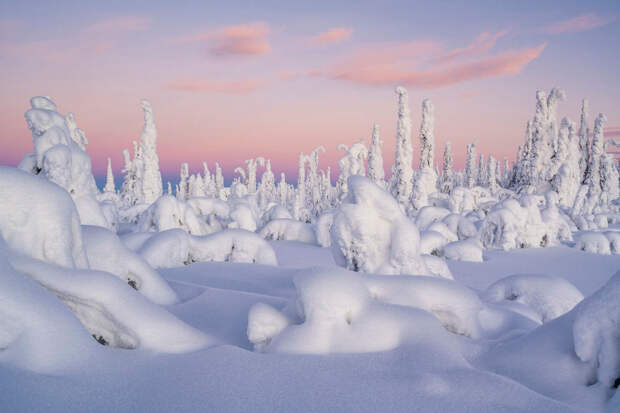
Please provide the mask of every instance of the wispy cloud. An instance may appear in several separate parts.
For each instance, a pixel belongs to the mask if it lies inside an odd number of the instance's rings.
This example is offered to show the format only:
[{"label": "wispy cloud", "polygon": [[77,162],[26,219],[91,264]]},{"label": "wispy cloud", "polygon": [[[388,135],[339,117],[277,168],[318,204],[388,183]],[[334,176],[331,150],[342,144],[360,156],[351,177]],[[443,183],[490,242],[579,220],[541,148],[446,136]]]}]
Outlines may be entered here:
[{"label": "wispy cloud", "polygon": [[349,39],[353,32],[353,28],[341,27],[337,27],[328,30],[328,31],[320,33],[310,39],[311,44],[316,45],[326,45],[338,43]]},{"label": "wispy cloud", "polygon": [[616,20],[616,16],[601,16],[593,12],[585,14],[563,21],[551,24],[543,28],[542,31],[549,34],[559,34],[573,32],[580,32],[590,30],[604,26]]},{"label": "wispy cloud", "polygon": [[271,51],[271,46],[269,42],[268,37],[271,31],[269,25],[264,22],[253,22],[251,23],[229,26],[212,31],[180,38],[173,41],[179,43],[206,42],[208,50],[212,55],[221,57],[228,56],[242,56],[261,55]]},{"label": "wispy cloud", "polygon": [[101,20],[86,27],[84,31],[88,33],[113,34],[120,32],[124,32],[141,31],[149,29],[152,23],[151,18],[139,16],[115,16]]},{"label": "wispy cloud", "polygon": [[193,92],[214,92],[239,94],[250,93],[264,86],[264,82],[253,80],[234,81],[230,82],[224,81],[213,81],[191,80],[177,80],[166,85],[168,88],[177,90]]},{"label": "wispy cloud", "polygon": [[506,32],[499,32],[494,34],[484,33],[476,38],[470,45],[464,48],[445,51],[441,44],[430,40],[404,43],[378,44],[367,47],[324,69],[304,72],[310,76],[317,76],[369,85],[380,86],[400,84],[423,89],[439,88],[478,79],[517,74],[529,63],[540,55],[546,46],[546,43],[530,48],[507,50],[491,56],[487,53]]}]

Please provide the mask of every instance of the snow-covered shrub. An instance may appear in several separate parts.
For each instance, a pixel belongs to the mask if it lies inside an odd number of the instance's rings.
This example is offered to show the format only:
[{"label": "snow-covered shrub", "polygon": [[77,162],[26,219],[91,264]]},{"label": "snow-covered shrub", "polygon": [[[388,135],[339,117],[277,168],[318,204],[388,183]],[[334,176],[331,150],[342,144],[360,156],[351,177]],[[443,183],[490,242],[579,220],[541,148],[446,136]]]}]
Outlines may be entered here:
[{"label": "snow-covered shrub", "polygon": [[10,257],[10,263],[17,271],[28,276],[53,293],[69,307],[91,335],[101,343],[116,347],[131,349],[136,348],[162,352],[175,353],[194,351],[213,343],[206,335],[181,321],[161,307],[153,303],[115,276],[105,272],[89,270],[68,269],[19,255]]},{"label": "snow-covered shrub", "polygon": [[336,211],[331,231],[332,251],[335,260],[339,265],[355,271],[388,274],[411,274],[423,275],[430,274],[419,254],[419,232],[415,225],[405,216],[396,200],[388,193],[368,179],[360,176],[351,176],[348,183],[348,196]]},{"label": "snow-covered shrub", "polygon": [[333,224],[334,215],[334,211],[329,211],[322,214],[318,219],[315,224],[315,233],[317,241],[319,245],[326,248],[331,246],[331,228]]},{"label": "snow-covered shrub", "polygon": [[[280,313],[267,306],[253,307],[249,314],[248,337],[257,350],[269,352],[320,354],[347,352],[351,353],[384,351],[396,348],[408,342],[431,341],[435,349],[442,352],[447,348],[452,348],[450,336],[438,320],[453,331],[465,334],[476,332],[475,325],[463,320],[476,311],[477,294],[449,281],[428,277],[393,277],[367,276],[333,268],[327,269],[316,268],[302,272],[294,279],[297,295],[293,302]],[[436,312],[434,316],[423,310],[429,308]]]},{"label": "snow-covered shrub", "polygon": [[254,263],[268,265],[277,265],[277,260],[272,247],[258,235],[244,230],[225,230],[205,236],[192,236],[179,229],[172,229],[155,234],[142,244],[138,252],[153,268],[164,268],[175,267],[189,264],[193,262],[233,262]]},{"label": "snow-covered shrub", "polygon": [[429,228],[430,225],[441,221],[450,214],[449,210],[442,208],[430,206],[427,206],[420,209],[416,217],[415,222],[416,225],[421,232]]},{"label": "snow-covered shrub", "polygon": [[578,237],[575,247],[580,250],[591,253],[607,255],[611,254],[610,240],[604,235],[606,234],[599,232],[587,231],[581,233]]},{"label": "snow-covered shrub", "polygon": [[620,272],[616,272],[605,285],[592,295],[581,302],[575,309],[576,315],[573,327],[573,337],[575,352],[582,361],[589,363],[596,369],[597,381],[608,387],[616,387],[620,378]]},{"label": "snow-covered shrub", "polygon": [[206,223],[196,216],[192,207],[187,203],[169,195],[164,195],[151,205],[139,216],[137,227],[138,232],[147,232],[152,231],[159,232],[174,228],[180,228],[193,235],[205,235],[210,233]]},{"label": "snow-covered shrub", "polygon": [[477,229],[472,221],[459,214],[450,214],[444,218],[442,222],[447,226],[449,230],[456,234],[459,240],[467,239],[473,237],[477,235]]},{"label": "snow-covered shrub", "polygon": [[503,278],[488,287],[484,294],[485,299],[492,302],[499,302],[506,300],[520,303],[532,309],[537,316],[536,321],[545,323],[570,311],[584,298],[581,292],[573,285],[565,279],[549,275],[535,274],[517,274]]},{"label": "snow-covered shrub", "polygon": [[471,189],[463,187],[455,187],[451,192],[449,198],[449,208],[451,212],[460,214],[475,210],[476,208],[476,202],[473,194]]},{"label": "snow-covered shrub", "polygon": [[178,299],[176,294],[161,276],[150,267],[146,261],[123,244],[116,234],[102,227],[90,226],[82,226],[83,237],[90,268],[114,274],[140,292],[146,297],[157,304],[167,305],[175,303]]},{"label": "snow-covered shrub", "polygon": [[230,215],[230,223],[228,224],[228,228],[235,229],[240,229],[253,232],[256,231],[258,225],[257,223],[258,219],[254,209],[248,202],[234,202],[231,208]]},{"label": "snow-covered shrub", "polygon": [[45,178],[65,189],[71,196],[75,203],[82,224],[95,225],[107,227],[109,226],[97,200],[98,192],[91,168],[91,159],[85,151],[86,139],[83,131],[76,126],[73,115],[69,114],[65,117],[58,113],[55,105],[49,97],[36,96],[30,100],[31,108],[25,112],[26,121],[32,133],[35,152],[27,155],[20,165],[21,169]]},{"label": "snow-covered shrub", "polygon": [[443,247],[448,244],[448,240],[444,236],[438,232],[430,230],[426,230],[428,231],[423,231],[420,235],[420,254],[426,254],[433,255],[438,257],[443,256]]},{"label": "snow-covered shrub", "polygon": [[263,224],[265,224],[272,220],[277,219],[293,219],[292,214],[283,206],[278,204],[274,204],[268,208],[261,218]]},{"label": "snow-covered shrub", "polygon": [[477,241],[473,240],[463,240],[449,243],[443,247],[443,255],[446,259],[473,262],[483,262],[483,250]]},{"label": "snow-covered shrub", "polygon": [[307,243],[316,244],[317,242],[312,225],[291,219],[276,219],[269,222],[259,231],[259,235],[265,239],[270,240],[285,240],[298,241]]},{"label": "snow-covered shrub", "polygon": [[428,231],[432,231],[440,233],[448,242],[453,242],[459,240],[459,238],[456,233],[451,230],[445,223],[441,222],[436,222],[432,224],[427,228]]},{"label": "snow-covered shrub", "polygon": [[11,248],[34,258],[70,268],[88,268],[88,261],[83,247],[79,216],[73,201],[67,192],[59,186],[44,179],[10,167],[0,166],[0,234]]},{"label": "snow-covered shrub", "polygon": [[205,217],[214,216],[221,220],[225,220],[229,218],[230,212],[229,206],[226,202],[219,199],[202,197],[192,197],[186,202],[192,209],[195,215],[199,217]]},{"label": "snow-covered shrub", "polygon": [[422,258],[429,272],[429,275],[448,279],[453,279],[452,274],[445,260],[437,256],[431,255],[422,255]]},{"label": "snow-covered shrub", "polygon": [[611,253],[616,254],[620,254],[620,232],[614,231],[609,231],[604,233],[606,234],[605,235],[609,241],[610,245],[610,249]]}]

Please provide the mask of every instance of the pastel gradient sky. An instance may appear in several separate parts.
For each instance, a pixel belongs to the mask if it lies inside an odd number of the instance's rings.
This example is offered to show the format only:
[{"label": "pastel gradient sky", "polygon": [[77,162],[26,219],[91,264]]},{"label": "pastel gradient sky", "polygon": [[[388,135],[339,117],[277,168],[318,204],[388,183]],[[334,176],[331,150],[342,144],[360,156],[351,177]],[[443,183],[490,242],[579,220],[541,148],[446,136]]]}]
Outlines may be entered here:
[{"label": "pastel gradient sky", "polygon": [[294,179],[299,151],[307,153],[320,144],[328,150],[320,161],[337,175],[338,144],[369,138],[373,122],[380,123],[387,173],[393,160],[396,113],[395,85],[402,84],[408,88],[412,112],[414,153],[418,154],[417,137],[422,99],[429,98],[435,103],[437,160],[447,139],[452,142],[457,167],[462,167],[466,143],[477,139],[479,152],[512,159],[523,138],[525,122],[533,115],[535,89],[557,86],[566,90],[567,101],[560,105],[560,115],[577,120],[580,98],[589,98],[592,118],[601,111],[609,118],[608,136],[620,136],[620,3],[616,1],[357,1],[353,2],[231,1],[99,1],[4,1],[0,3],[0,164],[16,165],[33,144],[23,116],[32,95],[50,95],[63,113],[72,112],[87,135],[95,174],[103,176],[107,157],[111,157],[118,182],[122,161],[121,151],[139,138],[143,121],[139,100],[147,97],[153,104],[159,136],[158,147],[164,176],[176,176],[181,162],[187,161],[195,172],[203,160],[221,163],[227,177],[246,159],[259,155],[272,159],[273,169]]}]

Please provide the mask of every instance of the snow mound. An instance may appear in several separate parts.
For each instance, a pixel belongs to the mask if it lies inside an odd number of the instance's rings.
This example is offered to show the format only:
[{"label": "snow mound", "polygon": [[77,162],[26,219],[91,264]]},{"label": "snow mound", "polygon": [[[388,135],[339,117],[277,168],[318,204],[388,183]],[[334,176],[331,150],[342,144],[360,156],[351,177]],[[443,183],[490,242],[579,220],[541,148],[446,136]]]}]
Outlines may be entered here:
[{"label": "snow mound", "polygon": [[[468,299],[477,300],[475,293],[468,291],[465,296],[457,292],[458,286],[451,282],[430,277],[394,277],[368,276],[334,268],[324,269],[317,268],[301,272],[295,279],[297,298],[281,313],[268,306],[252,307],[249,318],[248,337],[258,350],[268,352],[316,354],[373,352],[390,350],[409,343],[423,342],[430,343],[440,351],[450,348],[449,357],[454,357],[458,352],[453,340],[438,319],[458,332],[473,332],[473,327],[461,323],[461,317],[468,317],[477,304],[466,302]],[[433,309],[435,315],[430,314],[424,309]],[[285,315],[286,311],[293,312],[292,316]]]},{"label": "snow mound", "polygon": [[607,231],[609,232],[605,232],[605,237],[609,240],[611,253],[616,254],[620,254],[620,232],[614,231]]},{"label": "snow mound", "polygon": [[420,209],[416,217],[415,223],[419,230],[422,231],[428,229],[431,224],[442,221],[446,216],[450,215],[450,211],[446,209],[432,206],[426,206]]},{"label": "snow mound", "polygon": [[175,303],[178,299],[175,293],[161,276],[150,267],[144,259],[124,246],[116,234],[102,227],[88,226],[83,226],[82,231],[90,268],[114,274],[140,292],[146,297],[157,304],[168,305]]},{"label": "snow mound", "polygon": [[[477,236],[477,230],[474,224],[468,219],[458,214],[450,214],[444,218],[443,222],[448,228],[452,233],[456,234],[459,240],[462,240]],[[432,227],[437,224],[433,224],[429,229],[437,230]]]},{"label": "snow mound", "polygon": [[582,361],[589,363],[596,369],[597,381],[608,387],[617,387],[620,377],[620,272],[617,272],[605,285],[592,295],[581,302],[576,309],[576,316],[573,326],[573,337],[575,352]]},{"label": "snow mound", "polygon": [[252,263],[268,265],[277,265],[276,255],[272,247],[257,234],[243,230],[225,230],[205,236],[193,236],[180,229],[172,229],[152,235],[141,247],[138,252],[153,268],[167,268],[187,265],[193,262],[211,262],[209,261]]},{"label": "snow mound", "polygon": [[453,276],[445,260],[436,256],[430,255],[422,255],[422,259],[423,259],[426,265],[431,276],[434,276],[453,280]]},{"label": "snow mound", "polygon": [[265,239],[270,240],[281,240],[298,241],[307,243],[316,244],[317,242],[315,234],[311,224],[307,224],[302,222],[291,219],[274,219],[269,222],[259,231],[259,235]]},{"label": "snow mound", "polygon": [[611,249],[610,240],[604,235],[606,234],[599,232],[587,231],[580,234],[575,245],[575,248],[587,252],[596,254],[611,255]]},{"label": "snow mound", "polygon": [[169,195],[163,195],[143,212],[138,216],[137,230],[140,232],[148,232],[150,231],[159,232],[175,228],[180,228],[193,235],[205,235],[209,233],[206,223],[199,218],[194,212],[194,208],[187,203]]},{"label": "snow mound", "polygon": [[318,219],[315,224],[315,232],[317,241],[319,245],[326,248],[331,246],[331,228],[333,224],[334,215],[334,211],[329,211],[322,214]]},{"label": "snow mound", "polygon": [[438,257],[443,256],[443,247],[448,244],[448,240],[440,233],[432,230],[426,230],[421,233],[420,238],[420,253],[425,254],[434,255]]},{"label": "snow mound", "polygon": [[[449,242],[453,242],[459,240],[459,238],[456,233],[449,228],[445,223],[441,222],[436,222],[432,224],[426,229],[429,231],[434,231],[439,233]],[[470,222],[469,219],[465,221]]]},{"label": "snow mound", "polygon": [[468,239],[470,240],[456,241],[448,244],[443,247],[443,255],[446,259],[473,262],[483,262],[483,250],[477,241],[472,239]]},{"label": "snow mound", "polygon": [[581,292],[573,285],[565,279],[549,275],[535,274],[518,274],[509,276],[498,281],[488,287],[484,294],[485,299],[492,302],[501,302],[505,300],[520,303],[528,307],[534,311],[538,322],[545,323],[558,317],[572,310],[583,298]]},{"label": "snow mound", "polygon": [[331,231],[331,242],[332,253],[337,264],[351,270],[371,273],[428,275],[429,272],[419,254],[420,240],[418,229],[404,214],[396,200],[388,193],[365,177],[355,175],[348,178],[348,196],[336,211]]},{"label": "snow mound", "polygon": [[179,320],[161,307],[151,302],[124,282],[109,273],[90,270],[71,270],[21,256],[9,257],[12,266],[18,271],[28,276],[52,292],[70,308],[83,325],[100,343],[116,347],[131,349],[137,348],[168,353],[180,353],[198,350],[214,343],[208,336]]},{"label": "snow mound", "polygon": [[35,258],[69,268],[88,268],[88,261],[83,247],[79,216],[73,201],[67,192],[59,186],[39,177],[26,173],[14,168],[0,166],[0,234],[5,240],[9,247]]}]

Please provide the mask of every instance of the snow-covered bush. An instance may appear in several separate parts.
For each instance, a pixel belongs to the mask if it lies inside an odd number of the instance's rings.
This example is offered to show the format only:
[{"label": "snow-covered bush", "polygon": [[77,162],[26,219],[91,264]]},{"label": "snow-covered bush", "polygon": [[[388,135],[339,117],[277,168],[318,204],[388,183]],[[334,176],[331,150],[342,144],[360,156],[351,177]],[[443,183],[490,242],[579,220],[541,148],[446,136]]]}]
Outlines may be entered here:
[{"label": "snow-covered bush", "polygon": [[475,210],[476,208],[476,201],[472,192],[470,188],[460,187],[454,187],[450,194],[448,204],[449,202],[449,208],[451,212],[460,214]]},{"label": "snow-covered bush", "polygon": [[605,285],[592,295],[581,302],[575,310],[576,315],[573,327],[573,337],[575,352],[581,360],[590,364],[595,369],[598,382],[608,387],[617,387],[620,377],[620,272],[617,272]]},{"label": "snow-covered bush", "polygon": [[[476,227],[472,221],[461,215],[453,213],[445,217],[442,222],[447,226],[449,230],[456,234],[459,240],[467,239],[476,236],[478,231],[477,231]],[[429,229],[433,229],[430,226]]]},{"label": "snow-covered bush", "polygon": [[270,240],[283,240],[298,241],[307,243],[316,244],[317,242],[312,225],[291,219],[276,219],[269,222],[259,231],[259,235],[265,239]]},{"label": "snow-covered bush", "polygon": [[492,302],[500,302],[506,300],[523,304],[531,309],[536,315],[536,322],[545,323],[570,311],[584,298],[579,290],[565,279],[549,275],[535,274],[517,274],[503,278],[488,287],[484,294],[485,299]]},{"label": "snow-covered bush", "polygon": [[[453,242],[459,240],[459,238],[456,233],[451,230],[445,223],[441,222],[436,222],[432,224],[426,229],[429,231],[433,231],[439,233],[449,242]],[[466,220],[469,222],[471,221]]]},{"label": "snow-covered bush", "polygon": [[153,231],[158,232],[176,228],[180,228],[193,235],[205,235],[209,233],[209,229],[206,223],[199,218],[194,212],[195,203],[192,207],[187,203],[169,195],[164,195],[145,210],[138,218],[137,229],[140,232],[146,232]]},{"label": "snow-covered bush", "polygon": [[334,258],[338,264],[351,270],[371,273],[394,274],[410,274],[423,275],[430,274],[419,254],[419,232],[415,225],[409,221],[394,198],[367,178],[359,176],[351,176],[348,182],[348,195],[335,213],[331,233],[332,242],[331,247]]},{"label": "snow-covered bush", "polygon": [[429,272],[429,275],[448,279],[453,279],[453,276],[445,260],[437,256],[433,255],[422,255],[422,258]]},{"label": "snow-covered bush", "polygon": [[140,292],[146,297],[157,304],[167,305],[175,303],[178,299],[176,294],[161,276],[150,267],[146,261],[123,244],[116,234],[104,228],[92,226],[82,226],[83,237],[90,268],[114,274]]},{"label": "snow-covered bush", "polygon": [[193,262],[208,262],[212,261],[253,263],[269,265],[277,265],[277,260],[272,247],[258,235],[244,230],[225,230],[205,236],[192,236],[179,229],[172,229],[155,234],[143,243],[138,252],[153,268],[164,268],[175,267],[189,264]]},{"label": "snow-covered bush", "polygon": [[35,152],[27,155],[20,164],[20,168],[49,180],[65,189],[71,196],[75,203],[82,224],[95,225],[109,227],[97,200],[98,192],[91,168],[91,159],[85,151],[86,139],[83,131],[76,126],[73,115],[69,114],[65,117],[58,113],[54,102],[48,97],[37,96],[30,100],[31,108],[25,112],[26,121],[32,133]]},{"label": "snow-covered bush", "polygon": [[323,213],[318,219],[315,224],[315,233],[318,244],[323,247],[331,247],[331,228],[333,224],[334,215],[334,211],[330,210],[330,211]]},{"label": "snow-covered bush", "polygon": [[40,177],[29,174],[14,168],[0,166],[0,234],[11,248],[34,258],[69,268],[88,268],[88,262],[83,245],[79,216],[73,201],[67,192],[59,186]]},{"label": "snow-covered bush", "polygon": [[483,251],[477,240],[463,240],[449,243],[443,247],[443,255],[446,259],[473,262],[483,262]]},{"label": "snow-covered bush", "polygon": [[605,232],[605,235],[609,241],[610,245],[610,252],[617,255],[620,254],[620,232],[614,231],[607,231],[609,232]]},{"label": "snow-covered bush", "polygon": [[421,232],[429,228],[429,226],[435,223],[443,220],[446,216],[450,215],[450,211],[444,208],[435,207],[431,206],[427,206],[420,209],[416,217],[415,222],[416,225]]},{"label": "snow-covered bush", "polygon": [[438,232],[430,230],[426,230],[428,231],[423,231],[420,235],[420,253],[425,254],[433,255],[439,257],[443,256],[443,247],[449,242],[443,235]]},{"label": "snow-covered bush", "polygon": [[606,237],[604,233],[598,232],[589,231],[585,231],[580,234],[575,245],[575,248],[590,253],[607,255],[611,254],[610,240]]}]

